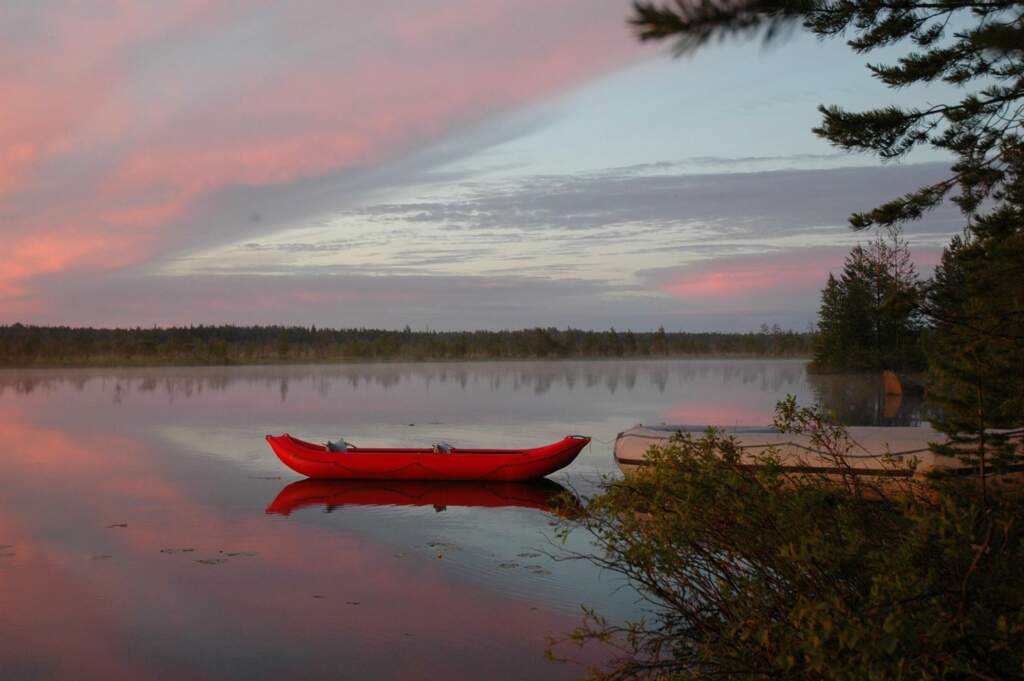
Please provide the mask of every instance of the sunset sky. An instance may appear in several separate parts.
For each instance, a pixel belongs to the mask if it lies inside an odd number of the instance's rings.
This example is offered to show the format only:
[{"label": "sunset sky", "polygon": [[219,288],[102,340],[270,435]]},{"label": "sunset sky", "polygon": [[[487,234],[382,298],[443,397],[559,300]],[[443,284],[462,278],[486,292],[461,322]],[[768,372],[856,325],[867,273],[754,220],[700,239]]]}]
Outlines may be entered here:
[{"label": "sunset sky", "polygon": [[[385,2],[230,0],[41,2],[8,3],[0,29],[0,233],[7,253],[0,265],[0,322],[86,325],[269,323],[457,329],[544,326],[624,329],[751,330],[766,322],[803,330],[814,318],[825,274],[838,268],[851,245],[872,235],[849,232],[846,216],[943,176],[949,162],[925,152],[895,166],[837,152],[811,133],[820,103],[860,108],[893,102],[923,104],[949,95],[939,89],[891,93],[868,76],[864,62],[841,42],[823,43],[802,35],[771,49],[747,43],[716,45],[690,58],[673,61],[666,46],[640,45],[629,30],[627,0],[398,0]],[[943,208],[907,230],[919,268],[926,273],[962,221],[953,208]]]}]

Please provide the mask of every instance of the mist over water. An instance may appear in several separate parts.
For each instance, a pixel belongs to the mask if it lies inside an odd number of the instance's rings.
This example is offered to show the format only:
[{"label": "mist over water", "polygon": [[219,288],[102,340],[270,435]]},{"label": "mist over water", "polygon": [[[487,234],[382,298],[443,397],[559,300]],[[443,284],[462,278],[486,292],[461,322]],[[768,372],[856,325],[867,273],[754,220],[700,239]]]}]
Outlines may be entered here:
[{"label": "mist over water", "polygon": [[[610,450],[616,433],[636,423],[768,424],[776,401],[790,393],[806,404],[820,398],[844,418],[862,423],[914,423],[915,405],[886,403],[877,377],[808,377],[801,361],[678,360],[672,361],[521,362],[84,370],[0,371],[0,432],[5,436],[0,504],[0,665],[11,678],[576,678],[580,669],[545,661],[544,636],[567,632],[577,621],[581,602],[617,618],[639,613],[632,593],[588,564],[551,560],[549,497],[564,488],[591,493],[601,475],[617,475]],[[306,484],[279,463],[262,438],[282,431],[315,441],[341,436],[361,446],[424,446],[441,439],[458,446],[505,447],[536,446],[576,432],[595,438],[575,463],[539,485]]]}]

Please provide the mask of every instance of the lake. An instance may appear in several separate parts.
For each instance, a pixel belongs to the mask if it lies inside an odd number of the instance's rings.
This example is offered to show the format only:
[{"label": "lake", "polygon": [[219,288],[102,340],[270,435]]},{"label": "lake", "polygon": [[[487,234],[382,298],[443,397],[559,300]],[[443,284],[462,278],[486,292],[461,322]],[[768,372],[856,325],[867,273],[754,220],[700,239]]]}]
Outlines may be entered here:
[{"label": "lake", "polygon": [[[545,637],[570,631],[584,603],[618,619],[639,613],[633,593],[589,564],[551,559],[549,497],[564,487],[589,494],[603,475],[617,475],[610,450],[616,433],[638,422],[768,424],[776,401],[791,392],[804,404],[820,399],[851,423],[912,423],[917,419],[915,405],[886,403],[877,377],[808,377],[801,361],[737,360],[458,363],[79,370],[0,371],[0,427],[5,443],[0,490],[0,664],[3,678],[474,679],[571,679],[580,675],[581,667],[544,660]],[[405,485],[385,482],[314,487],[282,467],[262,437],[282,431],[317,442],[340,437],[361,446],[426,446],[441,439],[457,446],[531,447],[578,432],[595,438],[575,463],[541,485],[497,486]],[[581,660],[593,662],[600,651],[582,651]],[[586,549],[585,538],[576,537],[571,548]]]}]

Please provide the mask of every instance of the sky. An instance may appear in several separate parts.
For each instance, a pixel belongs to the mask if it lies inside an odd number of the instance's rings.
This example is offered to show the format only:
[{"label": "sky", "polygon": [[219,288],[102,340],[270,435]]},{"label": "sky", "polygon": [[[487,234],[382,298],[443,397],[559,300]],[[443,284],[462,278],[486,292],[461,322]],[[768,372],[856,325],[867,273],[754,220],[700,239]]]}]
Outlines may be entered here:
[{"label": "sky", "polygon": [[[848,230],[847,216],[945,176],[950,161],[925,150],[895,165],[838,151],[812,134],[819,103],[859,109],[891,103],[924,104],[953,95],[941,86],[892,93],[868,76],[865,60],[842,44],[800,35],[770,49],[747,41],[714,45],[690,57],[674,60],[667,45],[640,45],[627,23],[630,6],[625,0],[396,0],[383,2],[231,0],[42,0],[7,4],[0,25],[0,234],[7,253],[0,263],[0,323],[136,326],[233,323],[434,329],[555,327],[746,331],[765,323],[803,330],[815,319],[820,289],[853,245],[875,236]],[[925,276],[963,220],[947,205],[906,229],[918,268]],[[870,56],[881,62],[899,51]]]}]

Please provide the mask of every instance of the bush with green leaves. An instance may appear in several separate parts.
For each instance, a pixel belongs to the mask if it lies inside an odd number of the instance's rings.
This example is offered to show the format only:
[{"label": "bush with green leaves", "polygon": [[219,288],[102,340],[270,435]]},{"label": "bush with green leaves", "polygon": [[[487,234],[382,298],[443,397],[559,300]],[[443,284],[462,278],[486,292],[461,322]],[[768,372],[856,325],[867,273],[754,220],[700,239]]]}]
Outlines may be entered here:
[{"label": "bush with green leaves", "polygon": [[[645,615],[638,622],[614,623],[587,609],[582,626],[550,647],[553,656],[572,655],[570,645],[600,642],[616,651],[612,663],[591,673],[593,679],[921,679],[944,678],[1010,679],[1024,676],[1024,531],[1021,504],[1013,499],[979,495],[975,487],[940,481],[923,488],[913,481],[877,486],[851,475],[790,474],[770,455],[753,467],[742,461],[735,440],[711,429],[701,438],[680,434],[671,445],[649,451],[649,465],[622,479],[607,479],[598,495],[584,499],[579,515],[559,520],[558,533],[588,532],[596,545],[594,553],[565,555],[590,561],[625,578],[639,595]],[[811,435],[816,444],[839,459],[851,446],[843,428],[829,424],[820,412],[797,407],[792,398],[779,405],[779,426]]]}]

